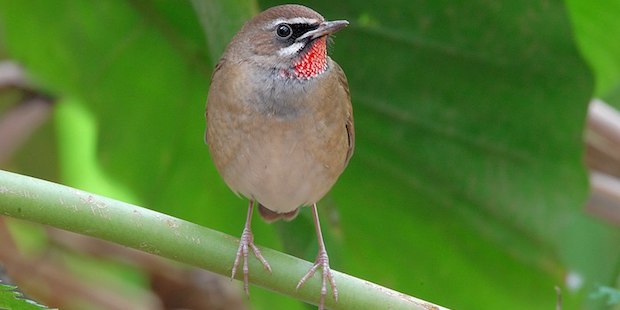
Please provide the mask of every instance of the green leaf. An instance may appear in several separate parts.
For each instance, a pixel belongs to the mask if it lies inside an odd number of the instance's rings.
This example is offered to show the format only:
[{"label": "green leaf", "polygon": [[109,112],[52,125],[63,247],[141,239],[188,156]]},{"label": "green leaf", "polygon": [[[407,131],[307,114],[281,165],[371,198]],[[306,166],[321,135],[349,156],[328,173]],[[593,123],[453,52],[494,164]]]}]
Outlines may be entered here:
[{"label": "green leaf", "polygon": [[609,284],[617,272],[613,267],[618,256],[618,232],[584,215],[582,209],[587,193],[587,181],[582,161],[581,135],[587,104],[592,92],[592,78],[574,46],[566,13],[562,3],[529,1],[456,3],[444,1],[428,3],[392,1],[378,3],[346,1],[337,5],[327,1],[313,4],[327,19],[349,18],[353,25],[336,37],[332,56],[347,71],[354,103],[358,142],[355,156],[333,193],[340,213],[339,229],[346,232],[344,238],[346,270],[433,300],[455,308],[478,308],[481,299],[489,309],[553,309],[553,284],[564,284],[564,277],[571,273],[585,281],[585,287],[567,294],[567,305],[576,305],[597,279]]},{"label": "green leaf", "polygon": [[0,283],[0,309],[22,310],[41,309],[50,309],[46,307],[35,302],[31,300],[25,299],[21,293],[17,291],[17,287],[4,284]]},{"label": "green leaf", "polygon": [[617,17],[620,12],[620,2],[613,0],[597,0],[593,1],[585,0],[566,0],[575,32],[576,40],[585,58],[591,67],[596,78],[596,95],[608,99],[608,95],[616,99],[611,101],[616,107],[620,107],[620,96],[613,97],[613,93],[620,94],[620,39],[620,21]]},{"label": "green leaf", "polygon": [[[587,195],[587,178],[582,162],[582,135],[587,104],[593,93],[593,77],[577,51],[565,5],[560,1],[415,1],[394,0],[377,2],[349,1],[313,1],[312,7],[329,19],[348,19],[352,25],[338,34],[329,53],[347,72],[352,93],[357,133],[356,153],[346,171],[320,209],[333,268],[457,309],[552,309],[555,304],[554,285],[565,286],[566,277],[577,279],[583,284],[563,291],[565,308],[601,309],[605,303],[586,298],[598,283],[613,285],[620,248],[620,233],[585,215],[582,207]],[[114,197],[134,199],[147,206],[236,236],[241,233],[246,201],[234,197],[217,175],[202,139],[204,128],[204,107],[211,69],[226,42],[257,5],[252,1],[240,2],[211,1],[175,2],[139,2],[10,1],[1,0],[0,20],[8,52],[28,68],[41,86],[82,105],[97,132],[91,136],[92,161],[105,183],[122,188]],[[294,222],[269,226],[256,220],[253,227],[257,242],[274,248],[291,247],[290,251],[312,260],[316,252],[307,209]],[[66,179],[65,183],[105,194],[110,190],[85,181],[97,171],[90,169]],[[62,130],[64,123],[81,120],[64,114],[61,107],[56,119],[61,141],[83,134],[75,130]],[[274,296],[253,293],[252,302],[256,308],[273,309]],[[61,148],[61,159],[88,143],[76,138],[75,145]],[[260,1],[262,8],[277,4],[273,1]],[[72,161],[61,160],[68,171]]]}]

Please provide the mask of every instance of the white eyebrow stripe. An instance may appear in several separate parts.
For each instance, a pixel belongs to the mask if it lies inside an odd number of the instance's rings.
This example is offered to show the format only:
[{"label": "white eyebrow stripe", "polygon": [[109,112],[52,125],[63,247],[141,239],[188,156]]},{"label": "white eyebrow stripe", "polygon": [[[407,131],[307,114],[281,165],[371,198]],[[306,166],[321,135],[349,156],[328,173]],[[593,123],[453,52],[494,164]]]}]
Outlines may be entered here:
[{"label": "white eyebrow stripe", "polygon": [[300,17],[294,17],[296,18],[286,19],[277,19],[270,23],[270,28],[272,28],[278,25],[283,23],[292,24],[318,24],[320,20],[310,18]]},{"label": "white eyebrow stripe", "polygon": [[287,47],[281,48],[282,49],[278,50],[278,54],[281,56],[288,56],[292,55],[296,53],[304,47],[305,43],[303,42],[296,42]]}]

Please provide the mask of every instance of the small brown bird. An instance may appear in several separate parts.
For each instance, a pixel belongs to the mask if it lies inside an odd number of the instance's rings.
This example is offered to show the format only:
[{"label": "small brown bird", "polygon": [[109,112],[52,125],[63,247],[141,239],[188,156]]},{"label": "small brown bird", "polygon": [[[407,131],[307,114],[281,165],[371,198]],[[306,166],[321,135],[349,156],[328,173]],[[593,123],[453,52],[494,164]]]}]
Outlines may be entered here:
[{"label": "small brown bird", "polygon": [[244,288],[248,293],[248,257],[249,248],[270,272],[271,267],[254,244],[251,228],[251,216],[256,203],[261,216],[268,221],[293,219],[301,206],[311,206],[319,247],[318,255],[314,265],[298,283],[297,289],[320,268],[322,269],[322,287],[319,309],[323,308],[329,282],[336,301],[338,297],[336,285],[331,273],[328,256],[323,241],[316,204],[332,187],[349,162],[354,148],[353,116],[347,79],[341,67],[327,55],[328,36],[348,25],[348,21],[326,21],[319,13],[300,5],[283,5],[268,9],[246,23],[229,44],[214,71],[207,101],[206,115],[207,121],[206,138],[214,164],[228,186],[249,199],[247,218],[232,271],[232,278],[243,260]]}]

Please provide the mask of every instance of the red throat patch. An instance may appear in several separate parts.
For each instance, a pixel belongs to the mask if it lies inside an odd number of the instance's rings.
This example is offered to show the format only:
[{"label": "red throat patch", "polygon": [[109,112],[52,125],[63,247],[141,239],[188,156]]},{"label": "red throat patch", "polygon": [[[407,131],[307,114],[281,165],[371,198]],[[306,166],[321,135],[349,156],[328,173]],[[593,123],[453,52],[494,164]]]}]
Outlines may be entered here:
[{"label": "red throat patch", "polygon": [[324,72],[327,68],[327,60],[326,37],[324,36],[311,42],[312,46],[306,51],[294,65],[294,72],[296,77],[300,79],[310,79]]}]

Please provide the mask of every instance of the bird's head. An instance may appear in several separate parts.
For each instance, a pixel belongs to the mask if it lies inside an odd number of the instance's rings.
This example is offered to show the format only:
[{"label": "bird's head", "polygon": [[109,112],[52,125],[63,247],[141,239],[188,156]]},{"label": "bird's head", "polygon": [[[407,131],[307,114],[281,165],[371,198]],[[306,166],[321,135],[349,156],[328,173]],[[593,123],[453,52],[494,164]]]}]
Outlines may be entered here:
[{"label": "bird's head", "polygon": [[309,8],[299,5],[281,5],[269,9],[261,13],[248,22],[244,26],[235,37],[228,48],[228,54],[233,54],[237,61],[248,61],[255,65],[272,71],[282,78],[299,79],[303,80],[310,79],[326,71],[328,65],[327,48],[327,42],[328,36],[347,26],[348,22],[344,20],[326,21],[321,15]]}]

